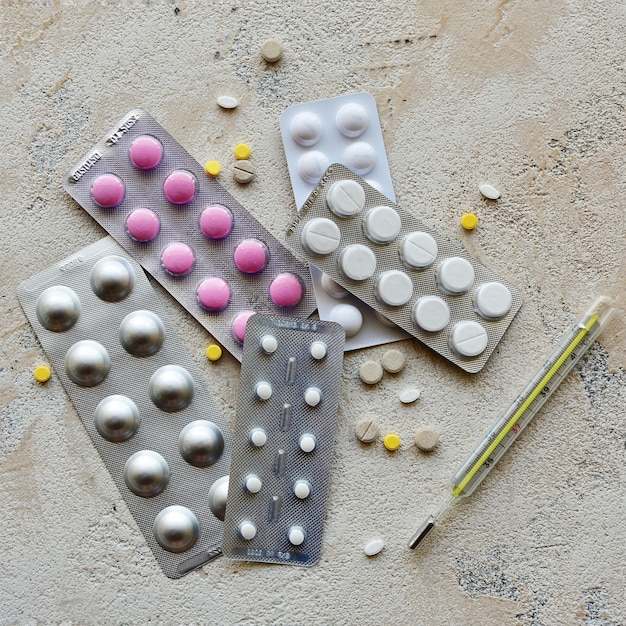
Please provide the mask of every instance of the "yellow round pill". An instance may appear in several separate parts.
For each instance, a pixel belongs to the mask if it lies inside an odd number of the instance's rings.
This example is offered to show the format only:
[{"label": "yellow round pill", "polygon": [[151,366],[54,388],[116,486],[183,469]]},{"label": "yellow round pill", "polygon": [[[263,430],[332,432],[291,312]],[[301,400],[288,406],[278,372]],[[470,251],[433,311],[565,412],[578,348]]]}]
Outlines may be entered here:
[{"label": "yellow round pill", "polygon": [[239,144],[235,146],[234,151],[235,157],[239,160],[244,160],[248,159],[251,153],[250,147],[246,144]]},{"label": "yellow round pill", "polygon": [[221,358],[223,352],[222,351],[221,347],[215,344],[213,344],[208,346],[205,352],[207,358],[212,361],[215,361]]},{"label": "yellow round pill", "polygon": [[51,375],[51,371],[49,367],[45,366],[39,366],[35,368],[33,373],[34,377],[38,382],[42,383],[46,382],[50,379]]},{"label": "yellow round pill", "polygon": [[401,443],[399,436],[393,433],[386,434],[383,440],[383,443],[386,449],[390,451],[394,451],[398,449]]},{"label": "yellow round pill", "polygon": [[461,221],[461,226],[466,230],[472,230],[477,227],[478,222],[478,218],[475,214],[471,213],[467,213],[462,216]]},{"label": "yellow round pill", "polygon": [[209,160],[205,165],[204,169],[207,175],[216,177],[221,171],[221,165],[218,161],[214,160]]}]

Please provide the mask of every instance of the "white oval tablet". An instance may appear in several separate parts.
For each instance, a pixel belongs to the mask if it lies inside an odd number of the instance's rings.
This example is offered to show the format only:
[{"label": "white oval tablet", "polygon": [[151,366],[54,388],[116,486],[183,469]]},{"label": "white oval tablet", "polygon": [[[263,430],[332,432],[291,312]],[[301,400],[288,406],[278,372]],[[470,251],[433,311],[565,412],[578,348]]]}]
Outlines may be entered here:
[{"label": "white oval tablet", "polygon": [[512,302],[512,296],[510,290],[503,284],[496,282],[491,282],[480,285],[474,294],[474,303],[476,311],[482,316],[488,319],[497,319],[507,314],[511,308]]},{"label": "white oval tablet", "polygon": [[339,257],[338,262],[339,268],[346,277],[356,281],[362,281],[372,276],[376,269],[376,256],[371,249],[361,244],[353,244],[343,249]]},{"label": "white oval tablet", "polygon": [[256,447],[260,447],[264,446],[267,441],[267,434],[262,428],[258,427],[252,429],[249,434],[249,439],[250,443]]},{"label": "white oval tablet", "polygon": [[430,234],[421,231],[417,231],[408,234],[403,239],[401,244],[400,253],[401,260],[409,267],[416,269],[422,269],[428,267],[434,263],[438,252],[438,247],[436,241]]},{"label": "white oval tablet", "polygon": [[314,435],[308,433],[302,435],[299,440],[299,445],[302,451],[306,453],[310,453],[315,449],[316,445],[316,439]]},{"label": "white oval tablet", "polygon": [[351,337],[355,335],[361,330],[363,323],[363,316],[360,310],[352,304],[338,304],[331,309],[328,314],[329,321],[333,321],[340,324],[344,329],[347,337]]},{"label": "white oval tablet", "polygon": [[295,546],[301,545],[305,540],[306,534],[303,528],[299,526],[292,526],[288,533],[288,539],[291,544]]},{"label": "white oval tablet", "polygon": [[322,393],[320,389],[316,387],[310,387],[306,389],[304,397],[306,403],[310,406],[314,407],[318,405],[321,401],[322,397]]},{"label": "white oval tablet", "polygon": [[413,310],[413,321],[421,328],[426,331],[433,332],[439,331],[446,327],[450,320],[450,309],[446,302],[442,299],[436,296],[425,296],[416,300]]},{"label": "white oval tablet", "polygon": [[367,129],[369,122],[367,111],[361,104],[354,103],[348,103],[342,106],[337,113],[335,119],[338,130],[346,137],[355,137],[360,135]]},{"label": "white oval tablet", "polygon": [[299,480],[295,481],[293,488],[294,494],[297,498],[301,499],[305,499],[310,496],[311,491],[311,487],[310,483],[306,480]]},{"label": "white oval tablet", "polygon": [[486,330],[481,325],[476,322],[468,320],[464,320],[457,323],[453,329],[450,338],[450,345],[452,349],[462,356],[473,357],[477,356],[485,350],[488,342],[488,336]]},{"label": "white oval tablet", "polygon": [[276,337],[268,334],[263,336],[260,341],[260,347],[266,354],[270,354],[276,351],[278,347],[278,342]]},{"label": "white oval tablet", "polygon": [[256,535],[256,527],[254,523],[250,521],[245,521],[240,524],[238,528],[238,532],[242,539],[249,540],[253,539]]},{"label": "white oval tablet", "polygon": [[256,384],[255,389],[255,393],[257,397],[261,400],[267,400],[271,397],[272,393],[272,387],[270,383],[266,381],[261,381]]},{"label": "white oval tablet", "polygon": [[474,283],[475,275],[474,269],[470,262],[463,258],[459,257],[450,257],[442,260],[437,269],[437,280],[441,289],[445,292],[452,294],[459,294],[468,291]]},{"label": "white oval tablet", "polygon": [[336,181],[330,186],[326,194],[326,201],[328,206],[333,213],[340,217],[350,217],[359,213],[363,208],[365,201],[365,192],[362,186],[357,182],[350,179]]},{"label": "white oval tablet", "polygon": [[486,198],[494,200],[499,198],[501,194],[499,190],[489,184],[480,184],[479,189],[480,193]]},{"label": "white oval tablet", "polygon": [[373,556],[381,552],[384,547],[384,541],[381,539],[373,539],[365,546],[364,551],[367,556]]},{"label": "white oval tablet", "polygon": [[244,488],[250,493],[257,493],[261,490],[262,486],[262,482],[258,475],[254,474],[250,474],[245,477],[244,482]]},{"label": "white oval tablet", "polygon": [[381,274],[376,283],[376,296],[385,304],[392,306],[400,306],[406,304],[411,298],[413,294],[413,285],[411,280],[408,275],[398,270],[389,270]]},{"label": "white oval tablet", "polygon": [[334,222],[327,218],[315,218],[306,223],[301,233],[301,244],[312,254],[323,255],[327,255],[331,253],[338,247],[340,240],[340,229]]},{"label": "white oval tablet", "polygon": [[414,402],[420,397],[421,393],[419,389],[415,388],[410,388],[402,391],[399,395],[400,401],[404,404],[409,404]]},{"label": "white oval tablet", "polygon": [[366,214],[364,228],[366,236],[371,240],[377,243],[387,243],[393,241],[397,236],[401,229],[401,219],[398,213],[392,207],[386,206],[378,206],[369,210]]},{"label": "white oval tablet", "polygon": [[310,347],[310,353],[313,358],[317,360],[324,359],[326,357],[328,348],[326,343],[322,341],[314,341]]},{"label": "white oval tablet", "polygon": [[332,297],[336,299],[342,299],[348,296],[349,292],[343,287],[337,283],[331,278],[326,274],[322,274],[321,279],[321,285],[325,292]]},{"label": "white oval tablet", "polygon": [[372,171],[376,164],[376,153],[372,145],[363,141],[358,141],[348,146],[344,151],[344,161],[347,166],[358,175],[364,175]]},{"label": "white oval tablet", "polygon": [[322,135],[323,129],[323,125],[319,116],[314,113],[309,111],[305,111],[298,114],[293,118],[290,127],[290,131],[293,139],[299,144],[306,147],[311,146],[318,142]]},{"label": "white oval tablet", "polygon": [[314,185],[317,184],[323,174],[330,164],[328,157],[324,153],[314,150],[301,156],[298,162],[298,172],[303,180],[310,184]]},{"label": "white oval tablet", "polygon": [[221,108],[228,109],[235,109],[238,105],[238,100],[231,96],[221,96],[217,98],[217,103]]}]

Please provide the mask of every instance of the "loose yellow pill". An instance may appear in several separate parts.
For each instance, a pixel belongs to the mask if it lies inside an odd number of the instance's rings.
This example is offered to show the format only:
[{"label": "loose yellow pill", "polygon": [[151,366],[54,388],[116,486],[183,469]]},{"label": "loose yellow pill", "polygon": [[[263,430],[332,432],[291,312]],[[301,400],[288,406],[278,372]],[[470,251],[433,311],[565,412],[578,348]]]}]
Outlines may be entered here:
[{"label": "loose yellow pill", "polygon": [[473,230],[477,226],[478,222],[478,218],[475,214],[471,213],[467,213],[462,216],[461,221],[461,226],[466,230]]},{"label": "loose yellow pill", "polygon": [[214,160],[209,160],[205,165],[204,169],[205,169],[206,174],[213,177],[218,176],[221,171],[221,165],[218,161]]},{"label": "loose yellow pill", "polygon": [[383,443],[386,449],[390,451],[394,451],[398,449],[401,443],[399,436],[393,433],[386,434],[383,440]]},{"label": "loose yellow pill", "polygon": [[42,383],[46,382],[50,379],[51,375],[51,371],[49,367],[45,366],[39,366],[35,368],[33,373],[34,377],[38,382]]},{"label": "loose yellow pill", "polygon": [[221,358],[223,352],[220,346],[216,345],[217,344],[213,344],[208,346],[205,352],[207,358],[212,361],[215,361]]},{"label": "loose yellow pill", "polygon": [[239,160],[245,160],[249,158],[251,153],[250,147],[246,144],[239,144],[235,146],[234,151],[235,157]]}]

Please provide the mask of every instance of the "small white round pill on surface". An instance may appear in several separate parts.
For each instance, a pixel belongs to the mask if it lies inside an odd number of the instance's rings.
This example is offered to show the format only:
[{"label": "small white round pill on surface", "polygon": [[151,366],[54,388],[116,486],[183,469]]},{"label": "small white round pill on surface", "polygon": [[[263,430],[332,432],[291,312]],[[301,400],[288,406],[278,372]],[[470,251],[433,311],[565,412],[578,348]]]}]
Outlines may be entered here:
[{"label": "small white round pill on surface", "polygon": [[381,274],[378,279],[376,285],[376,295],[381,302],[390,306],[400,306],[406,304],[411,298],[413,294],[413,285],[409,276],[398,270],[389,270]]},{"label": "small white round pill on surface", "polygon": [[359,213],[363,208],[365,201],[365,192],[363,188],[357,181],[349,179],[337,181],[330,186],[326,194],[326,201],[329,208],[334,214],[340,217],[350,217]]},{"label": "small white round pill on surface", "polygon": [[438,247],[434,238],[426,232],[418,231],[407,234],[403,239],[400,250],[400,255],[403,262],[409,267],[416,269],[422,269],[431,266],[436,258],[438,251]]},{"label": "small white round pill on surface", "polygon": [[316,447],[316,437],[312,434],[306,433],[301,436],[299,440],[299,445],[302,451],[306,453],[312,452]]},{"label": "small white round pill on surface", "polygon": [[355,335],[361,330],[363,323],[363,316],[360,310],[352,304],[338,304],[331,309],[328,314],[329,321],[333,321],[340,324],[344,329],[347,337],[351,337]]},{"label": "small white round pill on surface", "polygon": [[344,151],[344,160],[347,166],[358,175],[364,175],[372,171],[376,164],[376,153],[372,145],[363,141],[358,141],[348,146]]},{"label": "small white round pill on surface", "polygon": [[362,281],[372,276],[376,269],[376,255],[371,249],[361,244],[354,244],[348,246],[342,250],[338,260],[339,267],[343,274],[348,278],[357,281]]},{"label": "small white round pill on surface", "polygon": [[267,441],[267,434],[262,428],[258,427],[252,429],[249,434],[250,443],[256,447],[260,447],[264,446]]},{"label": "small white round pill on surface", "polygon": [[381,539],[373,539],[365,546],[364,551],[367,556],[373,556],[379,553],[383,550],[384,546],[384,541]]},{"label": "small white round pill on surface", "polygon": [[317,184],[323,174],[330,164],[328,157],[322,152],[314,150],[301,156],[298,162],[297,168],[301,178],[308,183],[313,185]]},{"label": "small white round pill on surface", "polygon": [[342,134],[347,137],[355,137],[360,135],[367,129],[369,121],[368,115],[366,109],[358,103],[353,102],[343,105],[336,114],[336,123],[337,127]]},{"label": "small white round pill on surface", "polygon": [[334,222],[327,218],[314,218],[305,224],[301,233],[301,243],[310,253],[322,256],[330,254],[338,247],[340,240],[340,229]]},{"label": "small white round pill on surface", "polygon": [[462,356],[473,357],[477,356],[485,350],[488,342],[488,336],[486,330],[481,325],[476,322],[468,320],[464,320],[457,323],[453,329],[450,338],[450,344],[452,349]]},{"label": "small white round pill on surface", "polygon": [[299,480],[295,481],[293,488],[294,493],[298,499],[305,499],[310,496],[311,491],[311,487],[310,483],[306,480]]},{"label": "small white round pill on surface", "polygon": [[361,379],[365,384],[372,385],[378,383],[382,379],[383,373],[383,368],[378,362],[371,360],[363,362],[359,369],[359,375]]},{"label": "small white round pill on surface", "polygon": [[390,349],[384,353],[381,361],[383,369],[387,372],[394,374],[403,370],[406,364],[406,358],[404,354],[398,350],[394,349]]},{"label": "small white round pill on surface", "polygon": [[496,282],[491,282],[480,285],[475,293],[474,300],[476,311],[482,316],[488,319],[497,319],[507,314],[511,308],[512,302],[512,296],[510,290],[503,284]]},{"label": "small white round pill on surface", "polygon": [[249,540],[253,539],[256,535],[257,530],[255,524],[250,521],[244,521],[239,525],[238,530],[239,535],[242,539]]},{"label": "small white round pill on surface", "polygon": [[273,353],[277,350],[278,346],[278,342],[276,337],[272,335],[268,334],[262,337],[260,341],[260,346],[263,351],[267,354]]},{"label": "small white round pill on surface", "polygon": [[324,359],[326,357],[328,348],[326,343],[322,341],[314,341],[310,347],[310,353],[313,358],[317,360]]},{"label": "small white round pill on surface", "polygon": [[319,116],[310,111],[304,111],[296,115],[292,120],[290,127],[290,131],[294,141],[303,146],[307,147],[313,145],[318,142],[322,135],[323,129],[323,125]]},{"label": "small white round pill on surface", "polygon": [[494,200],[499,198],[501,194],[499,190],[489,184],[480,184],[479,189],[480,193],[486,198]]},{"label": "small white round pill on surface", "polygon": [[391,207],[383,205],[371,208],[366,214],[364,228],[366,236],[371,240],[377,243],[387,243],[393,241],[398,235],[401,229],[401,219],[398,213]]},{"label": "small white round pill on surface", "polygon": [[255,474],[250,474],[245,477],[244,482],[244,488],[250,493],[257,493],[261,490],[262,486],[262,482],[259,476]]},{"label": "small white round pill on surface", "polygon": [[474,283],[475,275],[474,269],[470,262],[463,258],[459,257],[450,257],[442,260],[437,269],[437,280],[441,289],[446,292],[452,294],[459,294],[468,291]]},{"label": "small white round pill on surface", "polygon": [[342,299],[348,296],[349,292],[343,287],[337,283],[331,278],[326,274],[322,274],[321,281],[321,285],[325,292],[332,297],[336,299]]},{"label": "small white round pill on surface", "polygon": [[226,109],[235,109],[238,105],[238,101],[235,97],[229,96],[224,95],[217,98],[217,103],[220,107]]},{"label": "small white round pill on surface", "polygon": [[295,546],[301,545],[305,540],[306,534],[303,528],[299,526],[292,526],[289,530],[288,535],[288,539],[291,544]]},{"label": "small white round pill on surface", "polygon": [[305,402],[310,406],[314,407],[318,405],[321,401],[322,397],[322,393],[320,389],[316,387],[310,387],[306,389],[304,396]]},{"label": "small white round pill on surface", "polygon": [[425,296],[416,300],[413,310],[413,321],[421,328],[426,331],[433,332],[439,331],[446,327],[450,320],[450,310],[448,305],[442,298],[435,296]]},{"label": "small white round pill on surface", "polygon": [[430,452],[437,446],[439,441],[437,432],[432,427],[422,427],[417,432],[415,438],[416,445],[421,451]]},{"label": "small white round pill on surface", "polygon": [[272,393],[272,388],[271,384],[265,381],[261,381],[256,384],[255,389],[255,393],[258,398],[262,400],[267,400],[271,397]]},{"label": "small white round pill on surface", "polygon": [[404,404],[410,404],[416,401],[420,397],[421,393],[419,389],[415,388],[410,388],[402,391],[399,396],[400,401]]}]

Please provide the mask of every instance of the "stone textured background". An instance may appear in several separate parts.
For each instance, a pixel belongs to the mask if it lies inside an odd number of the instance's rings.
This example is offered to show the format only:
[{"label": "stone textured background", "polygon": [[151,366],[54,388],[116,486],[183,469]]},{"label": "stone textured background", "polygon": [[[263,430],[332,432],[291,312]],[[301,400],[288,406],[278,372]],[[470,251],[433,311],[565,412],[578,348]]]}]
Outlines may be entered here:
[{"label": "stone textured background", "polygon": [[[10,2],[0,2],[0,125],[4,142],[1,154],[0,514],[3,552],[0,561],[0,624],[135,624],[268,623],[544,625],[553,624],[617,625],[626,623],[625,381],[626,341],[624,330],[626,152],[625,3],[594,0],[488,0],[397,2],[268,1],[158,2]],[[459,239],[476,258],[499,271],[522,290],[526,302],[483,372],[468,375],[410,339],[397,345],[409,357],[406,370],[368,389],[358,379],[358,367],[365,358],[381,358],[384,346],[346,354],[322,561],[311,569],[230,562],[224,558],[175,582],[163,576],[55,375],[43,386],[34,382],[32,369],[47,360],[15,297],[17,283],[106,234],[61,188],[61,177],[118,118],[134,106],[146,108],[201,162],[217,157],[229,170],[233,146],[242,140],[251,144],[258,177],[249,187],[238,186],[225,172],[220,181],[279,238],[295,211],[278,126],[279,115],[289,104],[364,90],[372,92],[377,101],[398,202],[449,237]],[[621,307],[611,326],[474,496],[457,509],[416,553],[405,548],[408,538],[445,494],[447,480],[501,411],[515,397],[578,314],[601,292],[617,297]],[[239,365],[229,355],[212,365],[202,355],[210,337],[160,288],[190,350],[229,420],[233,420]],[[403,447],[395,454],[356,443],[353,424],[367,414],[402,437]],[[435,454],[424,456],[411,443],[418,426],[435,425],[442,440]],[[260,59],[260,44],[273,35],[285,43],[284,59],[272,67]],[[398,391],[411,383],[422,388],[422,399],[408,408],[398,403]],[[461,232],[458,219],[466,209],[476,210],[481,222],[474,233]],[[363,545],[377,535],[387,542],[383,552],[371,560],[364,556]],[[215,98],[223,93],[239,97],[241,106],[231,113],[218,109]],[[477,189],[486,181],[503,190],[498,203],[482,200]]]}]

